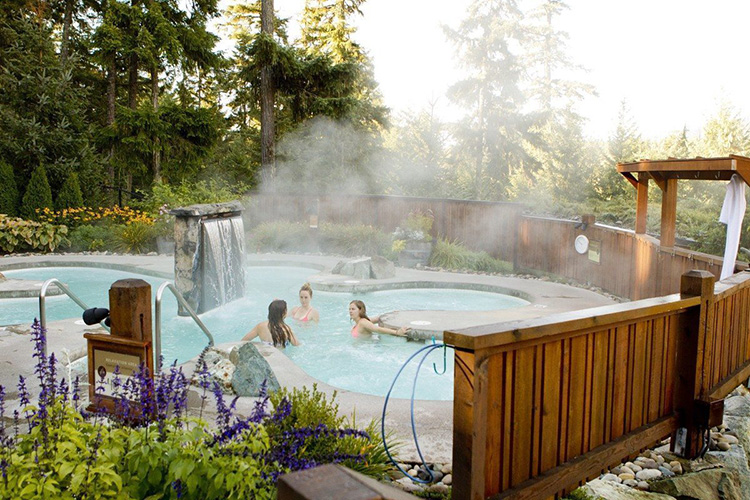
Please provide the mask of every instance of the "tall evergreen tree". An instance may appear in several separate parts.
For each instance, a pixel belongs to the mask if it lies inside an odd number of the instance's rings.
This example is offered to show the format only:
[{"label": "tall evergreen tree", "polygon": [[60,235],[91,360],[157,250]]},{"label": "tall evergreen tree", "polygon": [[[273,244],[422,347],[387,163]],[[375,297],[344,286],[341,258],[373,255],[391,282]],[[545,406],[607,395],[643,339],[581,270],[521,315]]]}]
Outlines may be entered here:
[{"label": "tall evergreen tree", "polygon": [[702,131],[702,138],[698,144],[698,154],[705,157],[718,157],[733,154],[745,155],[750,149],[750,133],[747,122],[743,120],[737,111],[728,100],[722,99],[719,104],[719,108],[715,115],[709,119]]},{"label": "tall evergreen tree", "polygon": [[0,190],[0,214],[4,214],[10,216],[16,216],[18,213],[18,207],[19,195],[13,171],[10,165],[0,160],[0,186],[3,186]]},{"label": "tall evergreen tree", "polygon": [[535,172],[537,180],[536,185],[541,185],[556,200],[575,196],[582,191],[576,187],[581,181],[584,168],[582,164],[584,144],[582,128],[584,120],[575,107],[586,97],[594,93],[592,86],[565,77],[581,69],[570,60],[566,48],[568,35],[556,27],[559,17],[570,7],[562,0],[544,0],[528,15],[528,22],[525,26],[526,36],[524,51],[528,96],[532,107],[538,110],[537,120],[534,126],[539,135],[537,143],[531,145],[529,150],[540,170]]},{"label": "tall evergreen tree", "polygon": [[521,27],[521,13],[515,0],[475,0],[469,7],[467,15],[455,30],[446,28],[446,33],[457,49],[457,54],[468,71],[468,76],[450,87],[448,94],[451,100],[469,111],[459,123],[456,135],[456,154],[472,172],[474,186],[473,197],[480,199],[491,197],[504,197],[508,178],[514,170],[524,168],[533,160],[524,147],[525,142],[534,141],[534,134],[531,128],[533,120],[523,109],[525,98],[520,87],[522,74],[518,53],[523,34]]},{"label": "tall evergreen tree", "polygon": [[53,205],[52,192],[49,184],[44,166],[40,164],[35,168],[27,185],[22,201],[20,214],[24,218],[30,220],[36,220],[39,216],[39,212],[45,208],[52,209]]}]

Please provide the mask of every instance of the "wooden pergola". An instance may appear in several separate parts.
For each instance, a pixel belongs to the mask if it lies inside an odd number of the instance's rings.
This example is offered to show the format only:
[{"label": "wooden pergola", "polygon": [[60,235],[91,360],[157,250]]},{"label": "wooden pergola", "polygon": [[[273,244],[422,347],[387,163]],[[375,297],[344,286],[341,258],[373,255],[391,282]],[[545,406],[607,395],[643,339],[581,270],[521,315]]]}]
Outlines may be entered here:
[{"label": "wooden pergola", "polygon": [[729,181],[734,174],[739,174],[746,184],[750,184],[750,158],[736,155],[731,155],[727,157],[715,158],[671,159],[654,161],[646,160],[629,163],[617,163],[617,170],[637,189],[637,199],[635,233],[642,234],[646,233],[648,198],[648,183],[651,178],[662,191],[662,198],[660,244],[663,247],[673,247],[675,242],[677,192],[677,183],[678,179],[699,180],[718,180]]}]

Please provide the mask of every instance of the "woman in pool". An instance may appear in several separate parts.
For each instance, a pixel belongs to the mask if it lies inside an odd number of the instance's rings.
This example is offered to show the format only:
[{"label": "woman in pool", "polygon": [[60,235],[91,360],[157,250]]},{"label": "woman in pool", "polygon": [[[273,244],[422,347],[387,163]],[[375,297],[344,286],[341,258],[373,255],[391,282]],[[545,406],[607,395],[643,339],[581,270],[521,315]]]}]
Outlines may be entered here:
[{"label": "woman in pool", "polygon": [[381,333],[398,336],[406,337],[406,332],[411,329],[403,327],[396,330],[380,326],[376,324],[367,316],[365,304],[359,300],[355,300],[349,303],[349,313],[350,317],[355,323],[351,331],[351,335],[356,338],[363,335],[368,335],[374,333]]},{"label": "woman in pool", "polygon": [[259,336],[262,343],[280,348],[284,348],[288,343],[298,347],[299,342],[292,330],[284,321],[287,313],[287,303],[283,300],[276,299],[270,303],[268,310],[268,320],[258,324],[242,338],[242,341],[250,341]]},{"label": "woman in pool", "polygon": [[309,322],[319,322],[319,313],[311,304],[313,293],[312,289],[309,283],[304,283],[299,292],[300,306],[294,307],[291,311],[291,316],[293,319],[304,323]]}]

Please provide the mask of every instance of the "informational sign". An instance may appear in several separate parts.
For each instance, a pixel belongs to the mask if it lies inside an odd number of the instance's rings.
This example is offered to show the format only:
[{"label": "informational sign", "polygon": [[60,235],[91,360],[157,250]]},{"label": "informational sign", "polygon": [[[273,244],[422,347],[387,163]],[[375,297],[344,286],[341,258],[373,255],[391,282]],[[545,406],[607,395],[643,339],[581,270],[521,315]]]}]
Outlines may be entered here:
[{"label": "informational sign", "polygon": [[588,259],[593,262],[600,263],[601,255],[601,242],[597,241],[591,240],[588,247]]},{"label": "informational sign", "polygon": [[119,366],[119,373],[118,375],[120,386],[119,392],[122,396],[122,388],[126,383],[128,378],[132,377],[134,373],[138,371],[142,362],[141,357],[137,355],[127,354],[100,349],[94,349],[93,354],[93,366],[95,374],[95,379],[96,387],[103,385],[104,389],[99,395],[104,396],[115,397],[115,391],[114,381],[115,375],[115,368]]}]

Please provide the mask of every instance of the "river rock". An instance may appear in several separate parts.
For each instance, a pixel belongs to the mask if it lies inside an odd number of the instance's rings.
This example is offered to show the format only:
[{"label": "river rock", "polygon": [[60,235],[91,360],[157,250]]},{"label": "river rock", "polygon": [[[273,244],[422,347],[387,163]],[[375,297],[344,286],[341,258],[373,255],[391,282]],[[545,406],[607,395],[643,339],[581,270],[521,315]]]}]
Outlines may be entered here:
[{"label": "river rock", "polygon": [[279,383],[267,362],[257,349],[252,342],[247,342],[237,348],[238,362],[230,383],[238,396],[250,396],[255,397],[259,396],[262,383],[266,381],[266,390],[273,391],[280,389]]},{"label": "river rock", "polygon": [[633,480],[635,479],[635,475],[631,473],[622,473],[617,476],[624,482],[628,480]]},{"label": "river rock", "polygon": [[[639,481],[636,486],[637,489],[644,491],[648,491],[650,490],[650,486],[648,482],[644,481]],[[671,496],[667,498],[673,498]]]},{"label": "river rock", "polygon": [[442,482],[447,485],[451,485],[452,483],[452,474],[448,474],[445,476],[444,477]]},{"label": "river rock", "polygon": [[657,469],[666,477],[671,477],[675,475],[675,473],[670,469],[664,466],[661,466]]},{"label": "river rock", "polygon": [[658,478],[662,476],[662,472],[657,469],[644,469],[636,474],[636,478],[642,481],[646,481]]},{"label": "river rock", "polygon": [[659,468],[657,463],[654,459],[642,457],[639,457],[635,462],[636,465],[639,465],[645,469],[655,469]]},{"label": "river rock", "polygon": [[607,481],[619,483],[622,482],[622,479],[616,475],[611,473],[607,474],[604,474],[601,478],[602,481]]},{"label": "river rock", "polygon": [[448,486],[442,483],[437,483],[429,486],[427,489],[428,492],[439,493],[443,494],[447,493],[450,489]]},{"label": "river rock", "polygon": [[442,473],[447,475],[452,473],[452,465],[450,464],[445,464],[441,469],[441,471]]},{"label": "river rock", "polygon": [[7,279],[1,272],[0,275],[0,282],[6,281]]}]

